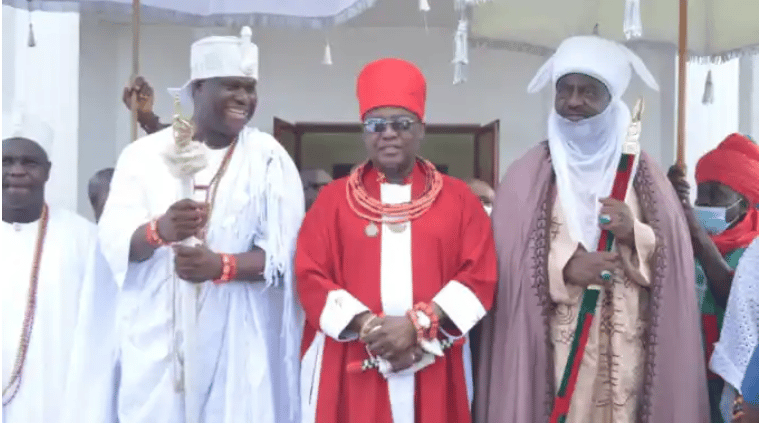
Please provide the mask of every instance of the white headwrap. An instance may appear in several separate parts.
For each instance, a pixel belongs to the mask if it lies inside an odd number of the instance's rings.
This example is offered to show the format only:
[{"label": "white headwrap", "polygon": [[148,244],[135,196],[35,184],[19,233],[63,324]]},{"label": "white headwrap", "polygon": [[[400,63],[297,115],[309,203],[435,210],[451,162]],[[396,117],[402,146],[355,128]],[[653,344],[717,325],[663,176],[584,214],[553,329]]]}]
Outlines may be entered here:
[{"label": "white headwrap", "polygon": [[258,80],[258,48],[251,40],[252,32],[250,28],[246,26],[241,29],[241,37],[227,36],[210,36],[197,41],[191,45],[191,77],[181,88],[169,88],[170,95],[179,94],[181,102],[183,107],[193,107],[192,90],[192,82],[198,80],[217,77],[244,77]]},{"label": "white headwrap", "polygon": [[561,117],[553,106],[548,121],[549,146],[553,168],[557,177],[558,193],[572,240],[582,244],[589,251],[595,251],[600,233],[598,221],[599,200],[610,195],[621,153],[622,144],[630,122],[630,111],[621,99],[631,79],[633,69],[652,89],[659,90],[657,83],[640,58],[623,45],[595,36],[575,36],[562,42],[555,53],[540,69],[528,86],[528,92],[535,94],[551,81],[555,87],[558,80],[567,74],[578,73],[593,77],[604,83],[611,95],[611,101],[608,107],[598,115],[576,122]]},{"label": "white headwrap", "polygon": [[13,138],[24,138],[35,142],[40,145],[45,152],[50,156],[53,143],[54,134],[52,128],[43,121],[37,116],[25,113],[18,109],[11,114],[4,114],[2,124],[2,140]]}]

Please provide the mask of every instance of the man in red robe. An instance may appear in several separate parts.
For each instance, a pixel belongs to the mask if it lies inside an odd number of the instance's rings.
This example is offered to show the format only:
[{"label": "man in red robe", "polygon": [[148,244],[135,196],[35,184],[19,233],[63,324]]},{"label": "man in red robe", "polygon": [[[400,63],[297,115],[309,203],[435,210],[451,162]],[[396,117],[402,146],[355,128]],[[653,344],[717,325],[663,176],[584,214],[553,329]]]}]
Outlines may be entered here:
[{"label": "man in red robe", "polygon": [[350,174],[324,187],[304,220],[297,244],[296,265],[298,293],[307,317],[302,346],[301,395],[303,422],[470,422],[471,376],[466,334],[490,309],[497,279],[495,248],[489,219],[480,202],[463,181],[440,174],[431,163],[417,156],[424,137],[425,78],[416,66],[399,59],[382,59],[366,65],[357,79],[357,95],[365,131],[363,137],[369,159]]}]

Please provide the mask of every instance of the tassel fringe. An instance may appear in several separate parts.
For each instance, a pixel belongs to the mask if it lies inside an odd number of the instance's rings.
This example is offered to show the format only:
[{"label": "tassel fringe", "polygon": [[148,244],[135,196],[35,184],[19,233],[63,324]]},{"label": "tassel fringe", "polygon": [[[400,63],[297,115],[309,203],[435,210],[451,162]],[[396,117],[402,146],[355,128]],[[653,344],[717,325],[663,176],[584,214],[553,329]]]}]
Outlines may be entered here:
[{"label": "tassel fringe", "polygon": [[643,31],[640,8],[640,0],[626,0],[624,12],[624,26],[623,31],[627,40],[629,40],[642,37]]},{"label": "tassel fringe", "polygon": [[707,105],[713,104],[714,100],[714,91],[711,70],[709,70],[706,77],[705,86],[703,95],[702,100],[702,104]]}]

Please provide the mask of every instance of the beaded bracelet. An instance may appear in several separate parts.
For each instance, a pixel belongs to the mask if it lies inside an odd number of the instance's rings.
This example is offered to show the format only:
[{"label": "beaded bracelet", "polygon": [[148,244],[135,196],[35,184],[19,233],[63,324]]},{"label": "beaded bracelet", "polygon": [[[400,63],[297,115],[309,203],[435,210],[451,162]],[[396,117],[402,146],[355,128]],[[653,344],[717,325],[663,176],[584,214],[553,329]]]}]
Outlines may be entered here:
[{"label": "beaded bracelet", "polygon": [[430,322],[431,323],[426,334],[424,335],[426,339],[431,340],[437,338],[439,325],[439,320],[437,316],[434,312],[432,305],[427,303],[420,302],[414,306],[414,312],[420,312],[426,315]]},{"label": "beaded bracelet", "polygon": [[153,247],[159,247],[167,244],[167,242],[160,237],[158,230],[158,219],[153,219],[146,227],[146,242]]},{"label": "beaded bracelet", "polygon": [[237,274],[237,261],[235,256],[230,254],[221,254],[222,266],[222,271],[220,276],[217,280],[213,280],[215,284],[220,284],[228,282],[233,280]]},{"label": "beaded bracelet", "polygon": [[416,311],[417,310],[411,309],[406,312],[407,317],[410,319],[414,326],[417,334],[417,343],[421,342],[425,336],[425,330],[419,322]]}]

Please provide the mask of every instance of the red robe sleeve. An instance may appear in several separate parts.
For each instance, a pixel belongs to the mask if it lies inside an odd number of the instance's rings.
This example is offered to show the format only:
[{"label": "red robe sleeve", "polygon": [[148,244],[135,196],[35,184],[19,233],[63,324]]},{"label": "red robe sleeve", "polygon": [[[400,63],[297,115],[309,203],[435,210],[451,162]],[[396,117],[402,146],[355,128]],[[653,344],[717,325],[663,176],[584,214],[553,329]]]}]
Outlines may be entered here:
[{"label": "red robe sleeve", "polygon": [[461,240],[462,246],[460,252],[458,270],[455,275],[436,295],[433,300],[446,314],[456,327],[460,336],[465,334],[481,319],[491,307],[497,282],[497,260],[491,222],[478,198],[468,190],[463,194]]},{"label": "red robe sleeve", "polygon": [[333,185],[325,188],[307,213],[301,227],[297,243],[295,262],[298,294],[309,324],[336,340],[345,341],[356,339],[358,334],[347,332],[346,328],[355,316],[370,309],[345,290],[335,283],[335,262],[333,257],[335,230],[332,226],[334,222],[335,208],[339,201],[336,197],[340,191]]}]

